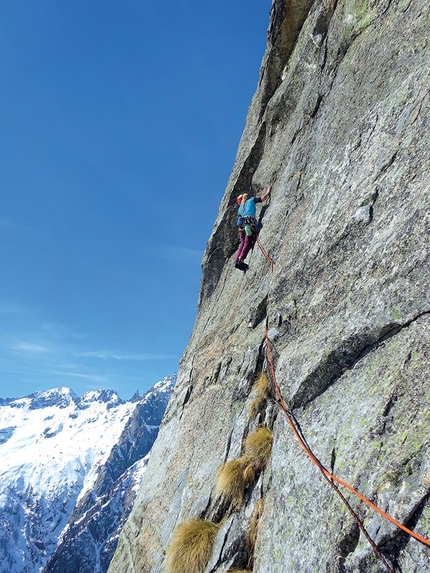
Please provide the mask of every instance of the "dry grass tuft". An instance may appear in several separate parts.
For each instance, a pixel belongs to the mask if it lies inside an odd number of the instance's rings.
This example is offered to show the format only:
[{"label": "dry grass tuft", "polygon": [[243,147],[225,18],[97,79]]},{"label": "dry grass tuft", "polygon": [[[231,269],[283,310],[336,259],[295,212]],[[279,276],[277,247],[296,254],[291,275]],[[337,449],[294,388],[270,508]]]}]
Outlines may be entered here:
[{"label": "dry grass tuft", "polygon": [[262,373],[256,381],[254,385],[254,387],[259,395],[266,397],[269,395],[269,391],[270,387],[268,378],[266,374]]},{"label": "dry grass tuft", "polygon": [[257,394],[257,397],[252,400],[250,404],[248,410],[250,420],[251,419],[255,418],[259,413],[261,409],[262,405],[264,401]]},{"label": "dry grass tuft", "polygon": [[168,549],[166,566],[167,565],[167,573],[200,573],[204,570],[211,555],[215,538],[221,526],[207,520],[193,519],[184,522],[177,526],[174,532],[172,540]]},{"label": "dry grass tuft", "polygon": [[255,418],[260,411],[264,403],[267,399],[269,395],[270,390],[269,381],[266,374],[262,373],[254,384],[253,388],[256,392],[256,397],[251,403],[249,407],[249,414],[250,418]]},{"label": "dry grass tuft", "polygon": [[244,443],[245,449],[245,456],[249,458],[254,466],[258,469],[261,470],[265,468],[270,458],[271,454],[273,439],[273,432],[268,428],[260,427],[246,438]]},{"label": "dry grass tuft", "polygon": [[248,463],[244,468],[243,474],[246,485],[246,487],[250,487],[256,481],[257,473],[256,469],[249,459],[248,458]]},{"label": "dry grass tuft", "polygon": [[246,488],[246,484],[244,476],[244,472],[245,466],[242,459],[233,460],[223,464],[218,473],[216,483],[216,491],[222,495],[227,501],[232,502],[238,507],[242,505]]},{"label": "dry grass tuft", "polygon": [[217,476],[216,485],[216,491],[224,497],[228,502],[232,502],[238,509],[242,506],[244,499],[246,489],[255,481],[256,473],[252,465],[250,458],[246,456],[242,456],[241,458],[227,462],[221,466]]},{"label": "dry grass tuft", "polygon": [[227,573],[252,573],[252,571],[247,569],[229,569]]},{"label": "dry grass tuft", "polygon": [[228,502],[233,504],[238,509],[242,506],[247,488],[251,486],[255,483],[258,473],[266,466],[270,458],[273,438],[273,434],[270,429],[261,427],[247,437],[244,443],[245,449],[245,455],[238,459],[229,461],[222,465],[218,472],[215,487],[215,491],[223,497]]}]

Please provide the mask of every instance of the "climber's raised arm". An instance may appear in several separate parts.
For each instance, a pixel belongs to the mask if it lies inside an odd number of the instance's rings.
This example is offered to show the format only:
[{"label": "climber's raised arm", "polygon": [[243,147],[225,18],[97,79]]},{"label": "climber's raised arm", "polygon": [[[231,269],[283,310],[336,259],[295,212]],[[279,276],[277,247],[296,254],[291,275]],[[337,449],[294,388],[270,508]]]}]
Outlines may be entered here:
[{"label": "climber's raised arm", "polygon": [[263,202],[269,197],[271,193],[272,185],[269,185],[269,186],[266,191],[266,192],[261,198],[261,199]]}]

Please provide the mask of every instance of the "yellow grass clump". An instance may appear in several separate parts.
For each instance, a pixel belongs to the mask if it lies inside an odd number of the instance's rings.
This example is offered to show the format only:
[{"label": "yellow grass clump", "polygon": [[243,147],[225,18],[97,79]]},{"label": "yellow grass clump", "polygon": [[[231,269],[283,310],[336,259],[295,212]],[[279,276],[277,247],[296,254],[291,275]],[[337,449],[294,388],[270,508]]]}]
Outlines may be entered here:
[{"label": "yellow grass clump", "polygon": [[221,526],[210,521],[198,519],[192,519],[182,523],[176,527],[172,540],[167,552],[167,559],[166,564],[168,573],[202,573],[208,562],[212,552],[214,542],[220,527]]},{"label": "yellow grass clump", "polygon": [[[243,474],[246,486],[247,487],[251,486],[256,480],[257,474],[256,468],[254,466],[249,459],[248,461],[247,459],[247,464],[244,468]],[[246,456],[244,456],[245,458],[246,460]]]},{"label": "yellow grass clump", "polygon": [[245,456],[249,458],[254,466],[260,470],[265,468],[270,458],[271,454],[273,439],[273,432],[269,428],[262,427],[258,428],[246,438],[244,443],[245,451]]},{"label": "yellow grass clump", "polygon": [[255,481],[256,473],[251,461],[247,456],[242,456],[241,458],[227,462],[221,466],[216,479],[216,491],[224,497],[228,502],[233,502],[237,508],[241,507],[243,503],[246,489]]},{"label": "yellow grass clump", "polygon": [[253,388],[256,392],[256,396],[250,404],[249,409],[249,414],[250,418],[256,417],[265,401],[268,398],[270,390],[269,381],[266,374],[262,373],[256,381]]}]

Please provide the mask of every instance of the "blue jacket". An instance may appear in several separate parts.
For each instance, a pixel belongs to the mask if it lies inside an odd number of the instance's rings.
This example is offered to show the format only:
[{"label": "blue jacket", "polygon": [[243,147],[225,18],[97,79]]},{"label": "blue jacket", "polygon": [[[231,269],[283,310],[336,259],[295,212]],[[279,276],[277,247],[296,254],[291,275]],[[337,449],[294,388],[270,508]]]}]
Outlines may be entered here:
[{"label": "blue jacket", "polygon": [[251,198],[247,200],[245,204],[241,204],[238,211],[239,216],[244,217],[254,217],[255,219],[256,213],[256,209],[255,205],[256,203],[260,203],[262,202],[261,198]]}]

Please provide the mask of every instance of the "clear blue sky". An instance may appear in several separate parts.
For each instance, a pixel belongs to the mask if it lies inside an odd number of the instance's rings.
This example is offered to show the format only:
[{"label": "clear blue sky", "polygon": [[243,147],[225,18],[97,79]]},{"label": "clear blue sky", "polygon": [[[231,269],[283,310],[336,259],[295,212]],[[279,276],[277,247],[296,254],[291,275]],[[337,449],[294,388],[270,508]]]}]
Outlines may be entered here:
[{"label": "clear blue sky", "polygon": [[124,399],[147,389],[164,376],[176,371],[195,319],[202,258],[233,163],[249,105],[257,85],[260,63],[264,53],[271,0],[166,0],[0,0],[0,193],[0,397],[16,397],[59,386],[71,387],[78,395],[95,388],[113,387]]}]

